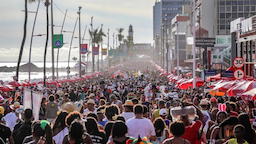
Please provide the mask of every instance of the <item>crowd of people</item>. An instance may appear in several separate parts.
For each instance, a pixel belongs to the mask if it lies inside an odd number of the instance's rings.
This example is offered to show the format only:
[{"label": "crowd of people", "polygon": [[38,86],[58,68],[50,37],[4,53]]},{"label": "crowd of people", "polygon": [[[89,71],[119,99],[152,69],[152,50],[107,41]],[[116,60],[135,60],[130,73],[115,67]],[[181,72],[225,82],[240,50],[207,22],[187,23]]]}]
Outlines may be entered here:
[{"label": "crowd of people", "polygon": [[[23,93],[21,89],[21,95],[17,95],[13,92],[0,92],[1,96],[0,103],[0,143],[21,144],[25,143],[34,144],[38,143],[41,144],[45,143],[50,144],[54,143],[59,144],[134,144],[141,143],[164,144],[252,144],[256,143],[256,137],[253,125],[256,114],[254,103],[253,101],[243,101],[240,97],[214,96],[203,92],[203,88],[196,88],[188,90],[180,90],[175,87],[175,83],[169,82],[168,78],[155,69],[150,61],[128,62],[110,71],[103,72],[99,75],[91,78],[74,82],[64,83],[60,86],[48,85],[47,88],[41,89],[37,86],[29,87],[34,91],[42,92],[43,96],[39,113],[39,120],[34,120],[32,108],[23,109]],[[11,102],[5,100],[15,95]]]}]

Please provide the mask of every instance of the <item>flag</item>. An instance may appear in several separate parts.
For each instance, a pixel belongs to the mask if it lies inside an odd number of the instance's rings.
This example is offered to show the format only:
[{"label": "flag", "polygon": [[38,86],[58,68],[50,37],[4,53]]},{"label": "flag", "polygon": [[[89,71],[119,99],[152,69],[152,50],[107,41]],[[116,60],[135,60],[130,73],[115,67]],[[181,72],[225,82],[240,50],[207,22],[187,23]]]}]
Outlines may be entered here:
[{"label": "flag", "polygon": [[86,54],[88,52],[87,49],[87,44],[81,44],[81,54]]},{"label": "flag", "polygon": [[107,55],[107,49],[102,49],[102,55]]},{"label": "flag", "polygon": [[99,53],[99,47],[93,47],[93,55],[98,55]]},{"label": "flag", "polygon": [[121,52],[119,51],[117,51],[117,56],[120,56]]},{"label": "flag", "polygon": [[113,54],[113,50],[109,50],[109,56],[112,56]]}]

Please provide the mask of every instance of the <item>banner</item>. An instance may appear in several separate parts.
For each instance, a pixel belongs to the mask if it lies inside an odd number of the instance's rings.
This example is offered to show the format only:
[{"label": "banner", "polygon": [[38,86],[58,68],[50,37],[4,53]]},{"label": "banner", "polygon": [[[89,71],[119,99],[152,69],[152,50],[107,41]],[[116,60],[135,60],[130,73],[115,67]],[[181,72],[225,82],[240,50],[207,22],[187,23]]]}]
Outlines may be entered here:
[{"label": "banner", "polygon": [[109,50],[109,56],[112,56],[113,54],[113,50]]},{"label": "banner", "polygon": [[93,55],[98,55],[99,53],[99,47],[93,47]]},{"label": "banner", "polygon": [[32,109],[31,96],[31,90],[27,88],[24,88],[24,96],[23,100],[24,98],[23,102],[23,106],[24,110],[28,108]]},{"label": "banner", "polygon": [[39,115],[41,104],[42,97],[42,93],[37,92],[33,91],[32,96],[33,94],[33,112],[34,120],[39,120]]},{"label": "banner", "polygon": [[53,35],[53,38],[54,48],[61,48],[63,45],[63,34],[55,34],[57,35]]},{"label": "banner", "polygon": [[107,49],[102,49],[102,55],[107,55]]},{"label": "banner", "polygon": [[88,52],[87,49],[87,44],[81,44],[81,54],[86,54]]}]

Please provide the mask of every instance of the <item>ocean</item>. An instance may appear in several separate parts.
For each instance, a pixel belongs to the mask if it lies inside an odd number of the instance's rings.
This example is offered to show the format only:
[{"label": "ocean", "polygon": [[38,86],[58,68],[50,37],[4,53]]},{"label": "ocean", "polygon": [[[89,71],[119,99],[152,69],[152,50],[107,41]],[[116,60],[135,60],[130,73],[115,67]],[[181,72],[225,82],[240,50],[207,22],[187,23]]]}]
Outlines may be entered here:
[{"label": "ocean", "polygon": [[[0,80],[5,81],[3,82],[13,81],[13,76],[17,75],[15,71],[12,72],[0,72]],[[35,80],[38,81],[43,79],[43,72],[31,72],[31,80]],[[28,72],[20,72],[19,75],[19,81],[23,81],[28,80]],[[6,66],[8,67],[12,67],[17,66],[17,63],[11,62],[0,62],[0,67]],[[66,68],[68,64],[67,62],[59,62],[59,68]],[[42,68],[43,66],[43,62],[33,62],[37,67]],[[65,77],[67,76],[67,72],[59,72],[59,77]],[[46,65],[47,68],[51,68],[52,67],[52,63],[51,62],[47,62]],[[76,62],[72,62],[74,61],[70,62],[70,66],[71,68],[75,66]],[[71,71],[70,75],[74,75],[78,74],[78,70],[77,72]],[[48,77],[52,76],[52,74],[51,72],[47,72],[46,75]],[[19,65],[22,65],[27,64],[23,62]],[[55,77],[56,75],[56,70],[55,72]],[[55,62],[55,66],[56,68],[56,64]]]}]

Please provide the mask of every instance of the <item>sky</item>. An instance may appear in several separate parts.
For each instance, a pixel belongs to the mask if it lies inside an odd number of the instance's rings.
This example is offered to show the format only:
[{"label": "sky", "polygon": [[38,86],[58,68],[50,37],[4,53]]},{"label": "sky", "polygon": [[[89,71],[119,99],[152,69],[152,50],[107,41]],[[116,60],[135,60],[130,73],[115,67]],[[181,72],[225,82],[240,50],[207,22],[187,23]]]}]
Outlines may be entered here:
[{"label": "sky", "polygon": [[[77,16],[78,6],[82,6],[81,13],[81,34],[83,35],[86,25],[87,29],[85,39],[90,39],[88,28],[90,28],[91,18],[93,15],[93,27],[95,28],[100,27],[103,23],[103,31],[107,34],[108,29],[110,29],[110,47],[113,47],[113,33],[117,34],[116,28],[124,28],[123,35],[128,36],[128,28],[130,24],[133,26],[134,34],[134,43],[153,43],[153,7],[155,0],[81,0],[54,0],[53,8],[54,26],[54,33],[59,35],[61,28],[56,26],[61,26],[64,18],[64,14],[67,8],[67,16],[64,25],[63,30],[68,31],[73,31]],[[0,14],[0,62],[17,62],[21,43],[23,35],[24,13],[24,1],[20,0],[8,0],[8,2],[1,3]],[[42,36],[40,37],[33,37],[31,61],[43,61],[45,41],[46,37]],[[46,34],[46,9],[42,0],[40,4],[39,10],[35,27],[34,35],[42,34]],[[35,16],[35,13],[29,13],[28,15],[27,36],[22,58],[22,62],[28,62],[32,28]],[[63,33],[64,39],[64,43],[68,43],[63,46],[59,51],[60,52],[59,61],[67,61],[72,33]],[[28,11],[36,11],[38,1],[32,3],[28,3]],[[51,61],[51,39],[49,39],[47,54],[47,61]],[[71,58],[79,56],[79,48],[71,48]],[[72,47],[78,47],[79,45],[78,39],[74,39],[73,42]],[[108,40],[105,36],[103,43],[104,47],[107,47]],[[74,36],[78,38],[78,24]],[[54,50],[55,60],[56,60],[57,49]],[[84,40],[84,43],[89,43],[89,40]],[[49,8],[49,17],[50,15],[50,6]]]}]

